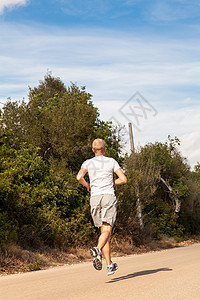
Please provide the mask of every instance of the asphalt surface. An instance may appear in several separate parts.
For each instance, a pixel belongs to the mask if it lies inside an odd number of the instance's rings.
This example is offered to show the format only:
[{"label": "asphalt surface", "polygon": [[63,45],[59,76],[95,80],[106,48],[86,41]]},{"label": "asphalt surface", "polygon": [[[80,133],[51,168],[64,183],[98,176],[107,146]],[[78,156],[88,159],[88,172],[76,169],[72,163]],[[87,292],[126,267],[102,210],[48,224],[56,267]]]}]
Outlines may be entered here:
[{"label": "asphalt surface", "polygon": [[200,244],[194,244],[192,245],[163,251],[117,258],[112,261],[118,262],[119,268],[114,275],[107,276],[105,268],[105,261],[102,271],[96,271],[93,267],[91,262],[83,263],[76,265],[59,267],[46,270],[27,273],[4,276],[0,277],[0,300],[35,300],[39,299],[48,300],[63,300],[86,299],[88,300],[109,299],[158,300],[200,300]]}]

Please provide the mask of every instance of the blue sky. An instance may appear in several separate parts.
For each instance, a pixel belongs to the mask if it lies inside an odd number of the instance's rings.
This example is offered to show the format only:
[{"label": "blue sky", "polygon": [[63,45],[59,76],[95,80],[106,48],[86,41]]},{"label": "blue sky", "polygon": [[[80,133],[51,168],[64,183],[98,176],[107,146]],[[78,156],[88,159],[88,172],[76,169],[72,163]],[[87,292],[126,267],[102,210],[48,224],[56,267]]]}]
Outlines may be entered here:
[{"label": "blue sky", "polygon": [[[0,0],[0,102],[4,104],[9,96],[13,100],[27,99],[28,86],[35,87],[49,69],[55,77],[59,77],[68,85],[73,82],[80,86],[84,85],[93,96],[93,103],[99,108],[102,119],[107,120],[113,119],[113,123],[125,125],[127,130],[127,123],[129,119],[133,124],[136,147],[149,142],[166,141],[168,135],[180,137],[181,143],[181,151],[188,159],[192,167],[200,158],[200,90],[199,86],[200,70],[200,1],[178,0],[155,1],[133,0],[72,0],[51,0],[47,1],[29,0]],[[141,104],[146,105],[146,115],[137,107]],[[121,108],[127,103],[126,109],[127,117],[121,113]],[[128,101],[136,92],[140,92],[135,97]],[[155,115],[153,108],[157,111]]]}]

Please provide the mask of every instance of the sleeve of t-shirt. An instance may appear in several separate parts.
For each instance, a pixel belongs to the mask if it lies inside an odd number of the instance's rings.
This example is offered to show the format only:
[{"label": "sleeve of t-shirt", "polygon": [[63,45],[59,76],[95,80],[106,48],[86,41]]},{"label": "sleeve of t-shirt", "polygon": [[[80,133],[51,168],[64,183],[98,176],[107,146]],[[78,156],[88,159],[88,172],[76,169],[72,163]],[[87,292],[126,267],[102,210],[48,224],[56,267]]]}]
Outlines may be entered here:
[{"label": "sleeve of t-shirt", "polygon": [[115,159],[114,161],[114,172],[120,168],[120,167],[117,161]]},{"label": "sleeve of t-shirt", "polygon": [[81,168],[85,168],[88,172],[87,165],[87,159],[86,162],[85,160],[81,166]]}]

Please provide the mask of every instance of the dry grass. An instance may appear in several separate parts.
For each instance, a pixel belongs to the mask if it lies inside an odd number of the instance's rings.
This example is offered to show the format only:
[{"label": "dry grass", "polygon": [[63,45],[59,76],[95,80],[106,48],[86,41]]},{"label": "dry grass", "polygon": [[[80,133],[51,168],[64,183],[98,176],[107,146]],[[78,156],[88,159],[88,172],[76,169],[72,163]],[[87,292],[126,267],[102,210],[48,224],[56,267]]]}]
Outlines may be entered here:
[{"label": "dry grass", "polygon": [[12,244],[10,244],[1,249],[0,250],[0,274],[9,274],[16,273],[22,271],[26,271],[27,265],[37,260],[37,256],[32,252],[25,250],[23,250],[20,246]]},{"label": "dry grass", "polygon": [[[50,267],[59,266],[66,264],[74,264],[89,260],[91,259],[88,247],[84,247],[70,248],[67,252],[56,249],[47,248],[42,251],[37,251],[23,250],[20,246],[11,244],[0,250],[0,275],[4,275],[37,270],[46,269]],[[133,254],[138,254],[147,252],[158,251],[166,249],[188,245],[199,241],[199,239],[193,239],[189,240],[179,243],[174,240],[176,239],[168,238],[163,238],[162,240],[158,241],[153,240],[136,247],[129,238],[125,238],[119,242],[114,238],[111,240],[112,254],[114,256],[123,256]]]},{"label": "dry grass", "polygon": [[45,269],[50,267],[62,265],[67,264],[73,264],[88,260],[90,257],[88,249],[82,248],[69,249],[69,251],[67,252],[56,249],[47,248],[42,251],[38,251],[24,250],[18,245],[13,244],[9,244],[2,249],[0,249],[0,275],[14,274],[15,273],[31,271]]}]

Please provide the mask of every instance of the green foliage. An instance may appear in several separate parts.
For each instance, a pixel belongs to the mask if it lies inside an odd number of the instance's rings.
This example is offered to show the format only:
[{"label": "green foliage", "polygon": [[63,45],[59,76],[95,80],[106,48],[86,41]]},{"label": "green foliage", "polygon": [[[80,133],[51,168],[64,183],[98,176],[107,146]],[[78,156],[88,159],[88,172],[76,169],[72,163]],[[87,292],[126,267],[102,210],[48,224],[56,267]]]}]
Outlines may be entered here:
[{"label": "green foliage", "polygon": [[[38,107],[42,108],[43,107],[49,106],[49,101],[50,103],[54,102],[56,105],[56,101],[57,100],[53,101],[54,96],[57,99],[61,98],[67,91],[67,89],[64,84],[60,79],[61,78],[56,78],[52,77],[51,73],[49,71],[45,76],[43,81],[40,81],[40,83],[38,87],[34,87],[33,89],[29,87],[29,95],[30,103],[34,105],[34,103]],[[39,96],[40,101],[36,104],[35,97],[37,98],[38,94]]]},{"label": "green foliage", "polygon": [[185,231],[188,236],[195,235],[199,235],[200,229],[200,220],[199,215],[197,216],[194,214],[186,210],[181,215],[181,217],[180,222],[185,229]]},{"label": "green foliage", "polygon": [[192,175],[193,175],[193,179],[197,184],[199,187],[200,190],[200,163],[199,162],[195,165],[194,170],[194,171]]},{"label": "green foliage", "polygon": [[150,221],[152,225],[156,230],[158,234],[158,237],[161,237],[163,235],[169,236],[171,237],[180,238],[184,236],[184,232],[185,230],[183,226],[184,225],[179,224],[178,215],[174,213],[173,209],[169,206],[159,201],[152,211],[146,212],[148,217],[150,217]]},{"label": "green foliage", "polygon": [[[125,169],[128,180],[127,185],[116,187],[118,202],[118,216],[115,228],[115,232],[119,237],[130,236],[134,242],[140,244],[142,240],[137,218],[137,200],[140,199],[145,229],[150,227],[155,237],[166,235],[180,238],[185,234],[197,233],[200,228],[200,169],[199,162],[192,173],[187,163],[177,149],[180,142],[176,137],[165,143],[148,144],[129,156],[123,157],[121,153],[121,137],[119,128],[113,128],[112,123],[100,120],[98,110],[92,103],[91,94],[87,93],[85,87],[78,88],[73,82],[67,89],[60,79],[47,74],[37,87],[29,89],[29,101],[14,102],[8,101],[1,112],[0,129],[0,244],[12,241],[16,241],[25,247],[39,248],[49,246],[67,249],[68,247],[88,244],[97,239],[97,230],[94,228],[90,213],[89,198],[86,189],[77,182],[76,175],[83,161],[93,156],[91,149],[92,141],[99,137],[105,139],[107,150],[106,155],[115,158]],[[179,214],[174,213],[177,197],[181,203],[181,210]],[[40,269],[40,260],[28,266],[29,270]]]},{"label": "green foliage", "polygon": [[[37,153],[37,149],[31,148],[21,148],[20,150],[8,149],[4,144],[0,148],[1,159],[0,162],[0,167],[1,171],[0,176],[0,206],[2,210],[6,211],[9,219],[18,229],[18,239],[29,246],[38,246],[44,242],[49,244],[62,246],[67,244],[67,238],[64,242],[60,235],[66,236],[66,221],[60,217],[62,213],[65,215],[67,211],[62,212],[62,206],[58,208],[61,201],[67,202],[69,197],[72,195],[71,191],[63,190],[59,189],[58,185],[52,179],[48,167],[43,160]],[[68,209],[68,214],[71,209],[69,204]],[[5,232],[5,237],[8,235]]]},{"label": "green foliage", "polygon": [[[173,139],[169,138],[169,143],[162,143],[148,144],[131,154],[125,161],[126,174],[128,179],[128,184],[124,187],[120,187],[119,199],[119,206],[124,219],[129,220],[130,218],[136,220],[137,216],[137,207],[136,202],[138,198],[140,199],[142,211],[144,226],[148,228],[150,224],[153,231],[157,231],[157,236],[166,235],[180,238],[187,230],[187,224],[183,223],[181,219],[187,209],[187,204],[190,198],[191,186],[188,181],[190,177],[190,171],[186,161],[181,155],[177,149],[180,142],[177,138]],[[182,204],[180,216],[175,213],[175,201],[178,198]]]},{"label": "green foliage", "polygon": [[27,271],[34,271],[41,270],[41,266],[45,265],[45,262],[43,261],[39,258],[38,257],[36,261],[32,263],[27,266]]},{"label": "green foliage", "polygon": [[195,165],[194,169],[197,174],[200,175],[200,163],[198,161],[197,165]]},{"label": "green foliage", "polygon": [[12,224],[9,219],[8,216],[7,212],[2,212],[0,209],[0,246],[4,244],[4,243],[9,241],[10,239],[14,238],[13,233],[13,228]]},{"label": "green foliage", "polygon": [[74,244],[75,246],[79,245],[83,245],[90,244],[92,240],[96,237],[96,231],[94,227],[92,219],[90,214],[89,197],[87,196],[85,200],[86,200],[84,204],[83,204],[73,212],[68,225],[69,225],[69,231],[71,239],[71,244]]},{"label": "green foliage", "polygon": [[29,88],[29,103],[8,101],[4,107],[1,115],[0,128],[1,135],[0,142],[0,186],[2,187],[0,197],[0,207],[8,213],[8,219],[17,227],[18,241],[23,244],[32,247],[38,247],[47,244],[53,246],[68,247],[69,245],[88,242],[95,233],[91,220],[86,189],[80,186],[76,179],[76,174],[83,161],[93,156],[91,149],[92,141],[99,136],[106,140],[109,155],[118,159],[120,151],[120,140],[116,130],[112,128],[111,123],[100,121],[98,110],[92,105],[91,94],[87,93],[85,87],[78,88],[73,82],[67,89],[60,79],[47,74],[42,82],[40,80],[39,87]]},{"label": "green foliage", "polygon": [[1,123],[0,172],[0,185],[2,189],[0,196],[0,207],[8,213],[8,219],[17,227],[18,242],[29,247],[41,247],[46,244],[66,248],[70,246],[87,243],[96,233],[92,224],[86,190],[80,186],[76,179],[76,174],[84,160],[92,156],[91,146],[93,139],[102,134],[106,141],[110,155],[117,158],[120,151],[120,144],[116,134],[110,123],[102,122],[98,119],[98,112],[92,103],[90,94],[85,92],[85,87],[79,88],[73,84],[67,89],[59,78],[53,78],[49,73],[38,87],[30,90],[28,103],[8,101],[3,110]]},{"label": "green foliage", "polygon": [[[109,122],[104,122],[99,120],[99,114],[97,108],[94,107],[91,100],[91,95],[85,91],[85,87],[79,88],[73,84],[67,89],[59,78],[54,78],[48,73],[36,89],[30,89],[29,96],[29,102],[26,104],[23,100],[21,103],[8,101],[3,109],[1,124],[1,131],[7,138],[3,141],[9,146],[18,149],[23,142],[39,149],[39,154],[47,161],[53,163],[54,169],[56,165],[62,166],[62,171],[65,172],[71,170],[77,172],[83,161],[92,156],[91,145],[93,140],[99,136],[105,138],[109,155],[115,158],[119,158],[120,148],[120,140],[117,136],[116,129],[113,129]],[[65,166],[62,162],[65,161]]]},{"label": "green foliage", "polygon": [[0,227],[0,233],[2,242],[7,240],[11,230],[11,222],[15,223],[18,228],[18,241],[22,244],[31,247],[40,247],[47,244],[53,247],[67,248],[72,245],[84,244],[89,241],[94,233],[90,215],[89,205],[89,201],[88,197],[84,197],[84,193],[80,191],[68,189],[64,182],[59,178],[53,180],[47,165],[37,153],[37,149],[22,148],[19,150],[9,149],[4,145],[0,146],[1,159],[0,164],[1,168],[0,179],[0,207],[8,213],[0,214],[1,218]]}]

